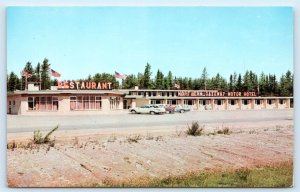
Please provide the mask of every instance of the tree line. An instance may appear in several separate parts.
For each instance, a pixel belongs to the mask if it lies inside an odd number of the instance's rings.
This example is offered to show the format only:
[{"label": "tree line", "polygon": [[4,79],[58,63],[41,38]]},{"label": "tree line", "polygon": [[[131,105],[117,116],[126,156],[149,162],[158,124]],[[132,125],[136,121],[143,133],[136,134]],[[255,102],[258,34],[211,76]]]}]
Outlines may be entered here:
[{"label": "tree line", "polygon": [[[151,78],[152,75],[151,66],[148,62],[143,73],[133,74],[129,75],[119,83],[114,74],[106,73],[97,73],[93,75],[89,75],[88,78],[72,80],[75,81],[85,81],[106,82],[112,82],[112,89],[131,89],[137,86],[141,89],[158,89],[167,90],[171,89],[192,90],[207,90],[230,91],[250,91],[257,92],[261,96],[293,96],[293,74],[289,70],[278,78],[277,78],[275,74],[268,74],[262,73],[258,75],[249,69],[243,74],[234,73],[230,75],[228,80],[218,73],[215,76],[209,77],[208,73],[205,66],[198,78],[184,77],[177,77],[170,71],[166,74],[158,69],[154,78]],[[50,67],[49,61],[46,57],[41,64],[39,62],[34,68],[30,62],[26,63],[24,70],[33,75],[26,80],[29,82],[40,82],[41,90],[50,89],[50,86],[57,85],[57,79],[52,80],[49,73]],[[7,77],[7,91],[21,90],[25,90],[25,77],[19,77],[12,71]]]}]

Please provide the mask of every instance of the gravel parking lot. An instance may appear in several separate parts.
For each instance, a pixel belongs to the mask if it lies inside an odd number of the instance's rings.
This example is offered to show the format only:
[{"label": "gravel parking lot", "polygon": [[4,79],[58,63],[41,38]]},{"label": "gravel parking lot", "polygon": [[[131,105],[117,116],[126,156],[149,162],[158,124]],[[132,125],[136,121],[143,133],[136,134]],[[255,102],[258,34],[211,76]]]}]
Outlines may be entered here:
[{"label": "gravel parking lot", "polygon": [[90,115],[77,115],[43,116],[39,115],[35,116],[27,116],[7,115],[7,133],[30,132],[38,129],[42,131],[48,131],[58,124],[60,125],[60,130],[101,129],[110,129],[141,128],[146,127],[149,129],[159,126],[176,126],[189,124],[193,121],[198,121],[201,123],[225,123],[250,122],[270,121],[287,120],[293,120],[293,112],[292,108],[287,110],[256,110],[234,111],[193,111],[182,114],[176,113],[177,114],[151,115],[131,114],[127,111],[119,112],[116,114]]}]

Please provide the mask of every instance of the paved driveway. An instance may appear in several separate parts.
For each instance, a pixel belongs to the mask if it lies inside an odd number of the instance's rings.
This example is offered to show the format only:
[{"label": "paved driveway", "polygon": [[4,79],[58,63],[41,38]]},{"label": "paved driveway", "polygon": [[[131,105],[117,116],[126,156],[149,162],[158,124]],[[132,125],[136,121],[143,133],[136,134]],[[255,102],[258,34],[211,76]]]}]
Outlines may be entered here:
[{"label": "paved driveway", "polygon": [[86,129],[109,128],[117,129],[122,128],[150,127],[177,125],[185,125],[194,121],[198,121],[201,123],[220,123],[249,122],[253,121],[257,122],[262,121],[287,120],[293,119],[293,112],[292,108],[287,110],[255,110],[233,111],[193,111],[182,114],[149,115],[131,114],[125,112],[120,114],[90,115],[78,115],[40,116],[27,116],[7,115],[7,133],[26,132],[31,132],[38,129],[42,131],[49,130],[58,124],[60,125],[60,130],[73,130]]}]

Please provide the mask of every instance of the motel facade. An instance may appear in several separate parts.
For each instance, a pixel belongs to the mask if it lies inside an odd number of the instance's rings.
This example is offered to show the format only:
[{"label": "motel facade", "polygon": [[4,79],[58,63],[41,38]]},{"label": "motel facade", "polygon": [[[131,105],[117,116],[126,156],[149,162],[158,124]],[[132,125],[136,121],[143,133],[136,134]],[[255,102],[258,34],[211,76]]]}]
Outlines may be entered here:
[{"label": "motel facade", "polygon": [[293,108],[293,97],[277,97],[273,96],[263,97],[258,96],[256,92],[222,92],[214,90],[161,90],[139,89],[136,86],[135,89],[111,89],[111,83],[79,82],[69,82],[65,83],[59,83],[58,86],[52,86],[50,90],[39,90],[39,87],[29,83],[27,90],[20,91],[8,92],[7,97],[7,114],[24,115],[37,115],[41,114],[48,115],[98,114],[113,113],[117,111],[126,110],[131,107],[137,107],[148,104],[162,104],[188,106],[192,110],[196,111],[215,110],[249,110],[272,109],[288,109]]}]

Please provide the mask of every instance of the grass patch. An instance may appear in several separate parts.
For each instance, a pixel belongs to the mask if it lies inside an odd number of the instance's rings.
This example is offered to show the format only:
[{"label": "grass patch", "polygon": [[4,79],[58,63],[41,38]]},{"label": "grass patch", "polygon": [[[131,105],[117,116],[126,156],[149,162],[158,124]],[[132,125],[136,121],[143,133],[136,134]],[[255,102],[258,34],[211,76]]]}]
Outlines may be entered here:
[{"label": "grass patch", "polygon": [[143,177],[120,182],[109,179],[106,180],[101,184],[96,185],[96,187],[291,187],[293,184],[293,162],[286,162],[284,163],[252,169],[244,168],[228,171],[212,171],[193,173],[189,173],[184,175],[178,176],[171,176],[161,179],[157,178]]}]

